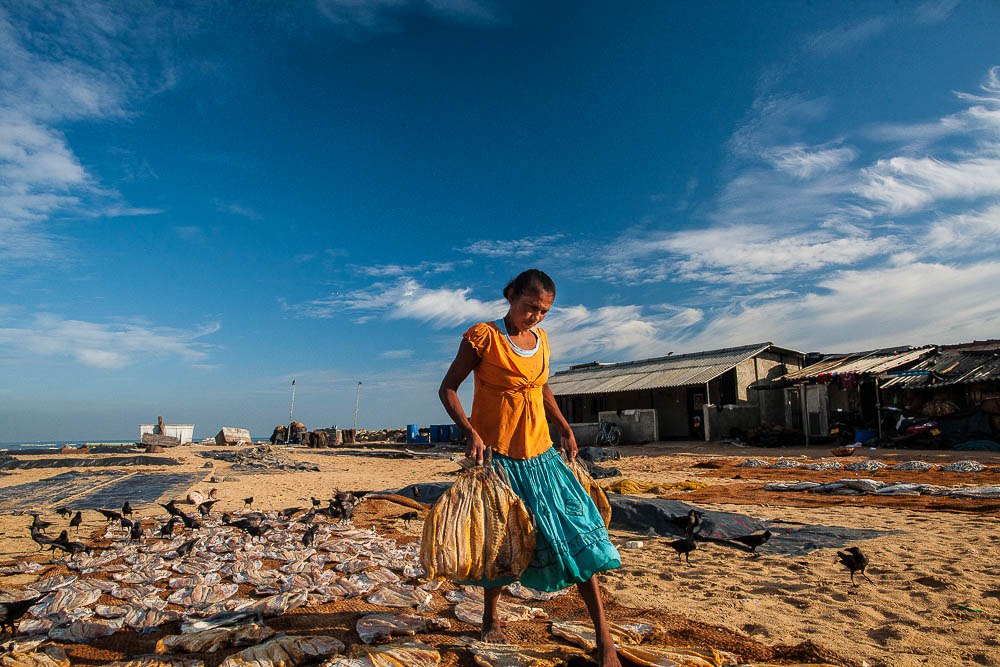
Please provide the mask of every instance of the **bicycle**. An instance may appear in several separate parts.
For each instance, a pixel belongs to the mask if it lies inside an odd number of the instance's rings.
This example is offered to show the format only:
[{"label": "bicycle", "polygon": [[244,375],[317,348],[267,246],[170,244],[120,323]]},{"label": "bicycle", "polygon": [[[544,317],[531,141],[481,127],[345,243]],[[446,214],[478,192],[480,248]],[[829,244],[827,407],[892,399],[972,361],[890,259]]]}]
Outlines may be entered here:
[{"label": "bicycle", "polygon": [[617,446],[621,444],[623,440],[623,432],[620,426],[611,422],[603,420],[599,420],[599,430],[595,439],[595,444],[600,445]]}]

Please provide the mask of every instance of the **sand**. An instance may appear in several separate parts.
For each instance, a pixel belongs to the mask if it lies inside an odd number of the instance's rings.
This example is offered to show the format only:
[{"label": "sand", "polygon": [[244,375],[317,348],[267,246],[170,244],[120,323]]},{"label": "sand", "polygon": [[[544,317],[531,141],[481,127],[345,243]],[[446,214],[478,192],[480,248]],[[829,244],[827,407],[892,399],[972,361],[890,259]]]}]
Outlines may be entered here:
[{"label": "sand", "polygon": [[[851,587],[847,572],[835,560],[835,549],[820,549],[804,556],[787,557],[769,553],[765,544],[759,557],[717,543],[700,543],[689,565],[678,562],[666,539],[615,531],[612,538],[622,549],[623,567],[602,577],[613,618],[654,617],[672,630],[675,641],[715,642],[717,648],[741,649],[755,658],[823,658],[834,664],[907,667],[911,665],[1000,665],[1000,501],[901,497],[865,498],[765,492],[760,489],[767,481],[824,480],[854,477],[947,484],[1000,485],[999,473],[830,472],[736,468],[735,464],[747,457],[829,457],[829,447],[792,450],[761,450],[706,443],[672,443],[621,448],[626,457],[613,463],[627,477],[663,483],[694,479],[709,484],[702,490],[669,494],[702,508],[739,512],[770,520],[900,531],[858,543],[872,559],[867,573],[875,583]],[[385,489],[417,482],[450,480],[459,466],[447,458],[392,458],[399,450],[384,447],[320,450],[286,450],[289,457],[319,465],[320,472],[234,472],[228,463],[213,460],[211,469],[197,452],[213,449],[193,445],[169,449],[164,455],[180,460],[181,466],[142,468],[149,472],[204,472],[203,482],[191,487],[204,492],[215,486],[221,499],[215,510],[239,510],[244,497],[254,495],[256,509],[308,506],[310,496],[328,498],[335,489]],[[0,565],[24,559],[47,562],[27,535],[28,516],[0,513]],[[993,468],[1000,466],[1000,453],[867,450],[857,453],[889,461],[924,460],[935,464],[974,458]],[[391,518],[409,509],[379,502],[359,511],[358,519],[405,542],[419,537],[419,522],[407,526]],[[349,633],[349,609],[301,609],[269,622],[279,630],[283,624],[316,629],[332,624]],[[29,469],[0,475],[0,489],[51,477],[67,469]],[[562,617],[586,618],[580,599],[571,594],[556,602]],[[109,659],[129,647],[102,644],[86,650],[90,660]],[[32,581],[32,575],[0,576],[0,589],[8,590]],[[84,536],[103,529],[104,522],[95,512],[85,512]],[[527,626],[515,636],[522,641],[537,640],[545,625]],[[48,508],[39,508],[58,531],[67,523]],[[136,505],[139,514],[163,514],[154,504]],[[458,623],[445,643],[473,630]],[[819,645],[815,655],[803,655],[803,641]],[[624,549],[626,540],[643,540],[642,549]],[[781,652],[780,646],[798,646],[799,654]],[[136,651],[158,635],[143,637]]]}]

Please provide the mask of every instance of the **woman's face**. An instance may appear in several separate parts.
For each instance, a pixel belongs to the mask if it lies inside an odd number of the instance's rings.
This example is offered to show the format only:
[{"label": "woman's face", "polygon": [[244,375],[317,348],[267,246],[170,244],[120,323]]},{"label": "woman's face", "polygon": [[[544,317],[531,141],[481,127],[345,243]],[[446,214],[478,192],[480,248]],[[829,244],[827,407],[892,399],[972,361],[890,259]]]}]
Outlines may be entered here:
[{"label": "woman's face", "polygon": [[543,291],[536,291],[507,297],[510,307],[508,315],[509,323],[519,331],[523,331],[539,324],[543,320],[550,309],[554,300],[554,295]]}]

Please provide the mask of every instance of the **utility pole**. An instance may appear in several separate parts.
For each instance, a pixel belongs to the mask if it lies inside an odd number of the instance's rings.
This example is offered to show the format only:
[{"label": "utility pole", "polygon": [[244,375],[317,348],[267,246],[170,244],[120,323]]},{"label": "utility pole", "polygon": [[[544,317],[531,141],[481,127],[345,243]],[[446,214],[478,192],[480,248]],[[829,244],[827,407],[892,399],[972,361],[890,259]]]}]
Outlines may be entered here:
[{"label": "utility pole", "polygon": [[358,380],[357,387],[356,404],[354,418],[354,431],[357,432],[357,424],[359,405],[360,393],[362,382]]},{"label": "utility pole", "polygon": [[295,388],[296,382],[293,378],[291,385],[291,399],[289,417],[289,424],[293,419],[293,415],[295,395]]}]

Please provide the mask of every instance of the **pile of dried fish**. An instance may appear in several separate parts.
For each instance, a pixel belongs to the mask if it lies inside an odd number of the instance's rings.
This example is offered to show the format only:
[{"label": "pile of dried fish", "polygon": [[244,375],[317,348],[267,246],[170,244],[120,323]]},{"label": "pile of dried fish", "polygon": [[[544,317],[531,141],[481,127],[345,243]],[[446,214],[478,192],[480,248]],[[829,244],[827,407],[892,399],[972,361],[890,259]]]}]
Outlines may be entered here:
[{"label": "pile of dried fish", "polygon": [[954,472],[980,472],[986,469],[986,466],[974,460],[963,460],[947,465],[941,466],[941,471]]},{"label": "pile of dried fish", "polygon": [[485,577],[495,579],[504,576],[519,576],[530,562],[534,552],[535,535],[531,517],[521,500],[490,466],[477,466],[463,472],[432,508],[425,519],[420,556],[422,565],[429,578],[443,577],[455,581],[476,581]]},{"label": "pile of dried fish", "polygon": [[364,616],[356,622],[356,631],[364,644],[386,641],[393,637],[413,636],[420,632],[448,629],[452,626],[449,620],[441,618],[428,618],[413,614],[373,613]]},{"label": "pile of dried fish", "polygon": [[736,467],[770,467],[771,464],[766,460],[757,458],[748,458],[736,465]]},{"label": "pile of dried fish", "polygon": [[925,462],[913,460],[905,462],[892,466],[892,470],[904,470],[908,471],[912,470],[921,471],[927,471],[932,469],[936,466]]},{"label": "pile of dried fish", "polygon": [[434,667],[440,663],[441,656],[437,650],[418,641],[405,641],[378,647],[368,646],[362,647],[357,657],[349,658],[340,656],[330,659],[323,663],[321,667]]},{"label": "pile of dried fish", "polygon": [[53,645],[40,646],[42,640],[30,640],[25,642],[9,641],[0,646],[0,666],[5,667],[70,667],[70,662],[65,652],[61,647]]},{"label": "pile of dried fish", "polygon": [[843,464],[837,461],[822,461],[811,464],[805,465],[804,468],[810,470],[840,470],[843,468]]},{"label": "pile of dried fish", "polygon": [[204,457],[233,463],[233,470],[264,471],[320,471],[319,467],[313,464],[293,460],[276,451],[266,444],[258,447],[245,448],[233,451],[229,450],[214,450],[198,453]]},{"label": "pile of dried fish", "polygon": [[597,484],[584,466],[578,460],[574,459],[567,464],[574,475],[594,502],[597,507],[606,527],[610,525],[612,510],[610,503],[604,490]]},{"label": "pile of dried fish", "polygon": [[855,462],[847,465],[846,469],[854,471],[879,471],[887,468],[888,466],[880,461],[870,459],[863,461]]},{"label": "pile of dried fish", "polygon": [[221,663],[221,667],[291,667],[342,653],[345,647],[344,643],[332,636],[312,636],[306,637],[282,635],[229,656]]},{"label": "pile of dried fish", "polygon": [[803,466],[803,462],[792,459],[780,459],[773,464],[772,468],[780,469],[793,468],[798,468]]}]

